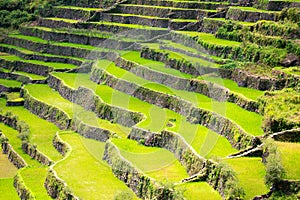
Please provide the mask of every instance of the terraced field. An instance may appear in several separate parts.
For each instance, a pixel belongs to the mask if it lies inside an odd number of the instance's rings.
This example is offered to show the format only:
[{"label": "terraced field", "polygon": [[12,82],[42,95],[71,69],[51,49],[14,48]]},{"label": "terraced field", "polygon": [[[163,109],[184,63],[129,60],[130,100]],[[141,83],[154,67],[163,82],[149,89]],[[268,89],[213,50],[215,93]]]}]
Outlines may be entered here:
[{"label": "terraced field", "polygon": [[0,140],[2,152],[0,156],[0,199],[189,199],[239,199],[298,198],[300,193],[299,147],[300,137],[299,101],[300,83],[299,70],[300,6],[299,1],[272,1],[256,2],[176,0],[124,0],[100,8],[96,1],[65,1],[53,4],[49,12],[42,12],[36,21],[22,24],[16,31],[12,31],[0,39]]}]

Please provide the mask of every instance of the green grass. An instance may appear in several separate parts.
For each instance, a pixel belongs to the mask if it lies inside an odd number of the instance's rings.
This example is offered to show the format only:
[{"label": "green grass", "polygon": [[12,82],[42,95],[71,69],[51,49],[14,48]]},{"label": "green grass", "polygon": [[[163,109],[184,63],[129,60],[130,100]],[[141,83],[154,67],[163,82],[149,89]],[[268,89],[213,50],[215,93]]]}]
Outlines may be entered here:
[{"label": "green grass", "polygon": [[259,9],[253,7],[249,7],[235,6],[231,6],[230,9],[239,9],[243,11],[253,12],[264,13],[271,13],[269,14],[273,13],[276,14],[274,13],[279,13],[279,11],[271,11]]},{"label": "green grass", "polygon": [[[14,49],[21,52],[21,53],[29,55],[38,55],[48,57],[56,57],[63,58],[72,59],[80,61],[85,61],[85,59],[81,58],[73,57],[69,56],[65,56],[49,54],[36,52],[29,50],[28,49],[17,46],[10,45],[6,44],[1,44],[0,42],[0,46],[6,47],[7,48]],[[38,28],[40,29],[44,29],[48,30],[50,28],[40,27]],[[33,27],[36,28],[38,27]],[[50,30],[52,30],[51,28]]]},{"label": "green grass", "polygon": [[62,97],[61,97],[59,93],[53,90],[47,85],[28,85],[24,88],[26,88],[30,94],[31,95],[41,101],[47,103],[45,104],[51,105],[60,109],[69,115],[70,119],[71,118],[77,117],[78,118],[87,124],[97,127],[102,127],[100,128],[111,130],[118,134],[119,136],[126,137],[130,131],[130,129],[118,124],[114,124],[106,120],[101,119],[96,116],[96,114],[90,111],[87,111],[82,107],[67,100]]},{"label": "green grass", "polygon": [[45,182],[48,169],[49,168],[43,167],[37,167],[35,168],[26,168],[20,172],[21,175],[26,185],[33,193],[36,199],[48,199],[50,200],[51,198],[52,197],[48,196],[46,189],[44,186],[44,182]]},{"label": "green grass", "polygon": [[46,78],[46,77],[30,73],[20,71],[16,71],[12,73],[22,75],[28,77],[32,80],[45,80]]},{"label": "green grass", "polygon": [[25,63],[40,65],[50,67],[54,69],[72,69],[77,68],[77,66],[70,64],[63,63],[51,62],[46,62],[38,60],[26,60],[20,57],[12,55],[8,56],[0,56],[0,58],[10,61],[19,61]]},{"label": "green grass", "polygon": [[286,178],[288,179],[295,180],[299,180],[300,178],[300,168],[296,166],[299,166],[300,154],[300,143],[296,143],[280,142],[276,142],[277,145],[281,153],[282,164],[283,164],[286,174]]},{"label": "green grass", "polygon": [[67,9],[76,10],[91,11],[102,11],[102,9],[98,8],[89,8],[83,7],[69,6],[55,6],[55,8]]},{"label": "green grass", "polygon": [[[65,84],[73,88],[77,88],[79,85],[85,87],[92,89],[101,99],[107,103],[122,107],[134,111],[143,113],[146,117],[145,120],[138,124],[139,127],[153,131],[161,131],[166,128],[170,119],[175,119],[173,131],[177,131],[202,155],[207,157],[216,156],[223,157],[235,152],[236,150],[232,148],[229,142],[225,138],[218,135],[199,125],[192,125],[186,121],[186,118],[170,110],[164,109],[142,101],[113,89],[105,85],[97,85],[90,80],[88,74],[55,73],[52,74],[64,80]],[[211,146],[213,140],[214,142],[213,146]]]},{"label": "green grass", "polygon": [[11,178],[15,176],[17,172],[18,169],[8,160],[8,155],[2,153],[2,149],[0,148],[1,151],[0,156],[0,162],[1,166],[0,169],[0,180],[2,179]]},{"label": "green grass", "polygon": [[[42,119],[33,114],[27,110],[23,107],[17,106],[19,107],[6,107],[6,102],[4,99],[0,99],[0,106],[3,112],[7,112],[8,111],[12,112],[14,115],[18,116],[19,120],[21,120],[25,122],[29,125],[30,131],[30,142],[37,145],[37,148],[51,159],[55,161],[59,160],[63,157],[56,151],[52,144],[52,140],[59,129],[53,124]],[[42,131],[41,127],[43,127]],[[15,134],[17,134],[16,131]]]},{"label": "green grass", "polygon": [[18,133],[17,131],[1,123],[0,124],[0,129],[5,135],[9,140],[9,142],[13,147],[16,152],[23,158],[30,167],[25,169],[20,172],[22,176],[26,186],[28,186],[32,191],[37,198],[38,200],[40,196],[42,200],[43,199],[50,199],[50,197],[48,197],[46,189],[44,187],[44,183],[46,176],[45,171],[47,170],[42,165],[28,155],[24,153],[21,147],[22,143],[20,139],[17,137]]},{"label": "green grass", "polygon": [[181,121],[181,125],[173,128],[168,128],[169,130],[174,131],[178,133],[184,137],[185,139],[196,151],[200,155],[207,158],[216,157],[225,157],[229,155],[237,152],[237,150],[233,148],[226,138],[210,130],[205,127],[193,124],[188,123],[184,121]]},{"label": "green grass", "polygon": [[[83,49],[92,51],[99,51],[108,52],[109,50],[110,49],[101,48],[89,45],[80,44],[67,42],[60,42],[50,41],[44,40],[40,38],[31,36],[27,36],[18,34],[12,34],[8,36],[12,38],[16,38],[30,41],[42,44],[48,44],[57,46],[70,47],[81,49]],[[65,64],[63,63],[60,65],[65,66],[74,66],[70,64]],[[50,63],[53,64],[55,63]],[[119,52],[121,52],[120,50]],[[40,60],[39,62],[41,62]]]},{"label": "green grass", "polygon": [[182,191],[185,198],[189,200],[200,200],[198,199],[205,200],[221,200],[222,198],[218,192],[211,187],[208,183],[204,182],[190,182],[192,183],[187,183],[180,185],[176,186],[178,187],[175,187]]},{"label": "green grass", "polygon": [[244,188],[246,195],[245,199],[252,199],[256,196],[259,195],[266,194],[269,190],[265,184],[264,183],[264,178],[266,171],[265,172],[265,167],[261,160],[261,158],[237,158],[233,159],[229,159],[224,161],[225,162],[236,172],[237,177],[239,180],[240,185]]},{"label": "green grass", "polygon": [[230,119],[235,122],[243,128],[248,133],[256,136],[263,135],[263,131],[261,127],[262,121],[262,116],[253,112],[250,112],[245,110],[233,103],[225,102],[219,102],[207,97],[207,96],[198,93],[194,93],[182,90],[177,90],[152,82],[148,81],[137,76],[123,69],[116,67],[113,63],[105,61],[99,61],[98,66],[106,70],[117,77],[137,84],[150,89],[158,91],[164,93],[175,95],[192,103],[201,108],[207,109],[229,118]]},{"label": "green grass", "polygon": [[186,74],[182,73],[177,70],[170,68],[165,68],[165,64],[161,62],[151,60],[143,58],[140,57],[140,53],[136,51],[131,51],[121,56],[127,60],[132,61],[139,64],[150,68],[151,69],[162,72],[168,74],[183,78],[189,78],[193,76]]},{"label": "green grass", "polygon": [[2,85],[9,88],[21,88],[22,83],[14,80],[2,79],[0,79],[0,85]]},{"label": "green grass", "polygon": [[233,92],[235,92],[243,95],[248,98],[253,100],[257,100],[258,97],[264,94],[264,92],[262,91],[249,88],[243,87],[239,87],[237,83],[233,81],[228,79],[223,79],[218,77],[214,77],[206,76],[204,77],[199,77],[199,79],[211,82],[216,83],[227,88]]},{"label": "green grass", "polygon": [[0,199],[18,200],[20,199],[13,185],[14,180],[12,179],[14,178],[8,178],[6,179],[0,179]]},{"label": "green grass", "polygon": [[22,143],[20,139],[18,137],[18,133],[16,130],[1,123],[0,124],[0,130],[2,130],[3,134],[8,138],[9,142],[17,153],[25,160],[27,164],[34,167],[40,166],[42,165],[35,160],[30,157],[30,156],[23,152],[22,148],[21,147]]},{"label": "green grass", "polygon": [[[60,135],[63,140],[69,144],[72,148],[70,155],[64,160],[56,165],[54,169],[57,173],[59,177],[66,181],[66,182],[73,192],[79,197],[83,199],[112,199],[117,192],[121,191],[125,191],[129,192],[134,195],[132,191],[121,181],[116,178],[113,174],[110,168],[99,156],[102,156],[104,152],[104,143],[99,142],[83,138],[78,135],[74,133],[61,133]],[[97,157],[90,153],[91,151],[96,152]],[[72,169],[72,173],[70,173],[70,169]]]},{"label": "green grass", "polygon": [[189,31],[175,31],[178,33],[192,37],[197,37],[197,40],[200,40],[206,43],[211,44],[223,46],[229,46],[236,47],[241,45],[241,42],[239,42],[228,40],[217,38],[212,34],[208,33],[197,32]]},{"label": "green grass", "polygon": [[167,150],[159,148],[152,147],[148,147],[138,144],[138,142],[126,139],[113,139],[112,141],[120,150],[121,155],[139,169],[149,176],[159,181],[177,182],[183,179],[189,177],[185,170],[171,152]]},{"label": "green grass", "polygon": [[275,67],[275,69],[282,71],[288,74],[296,75],[300,76],[300,66],[296,66],[294,67],[287,67],[289,68],[283,67]]}]

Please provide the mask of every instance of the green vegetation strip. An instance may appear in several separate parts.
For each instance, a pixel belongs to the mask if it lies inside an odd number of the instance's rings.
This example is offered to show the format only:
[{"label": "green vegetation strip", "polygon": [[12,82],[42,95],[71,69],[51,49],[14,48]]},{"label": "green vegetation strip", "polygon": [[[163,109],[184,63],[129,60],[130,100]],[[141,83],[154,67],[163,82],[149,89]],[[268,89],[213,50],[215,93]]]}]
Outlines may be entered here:
[{"label": "green vegetation strip", "polygon": [[[56,161],[61,159],[62,157],[56,150],[53,146],[52,144],[52,140],[59,129],[53,124],[42,119],[33,114],[23,107],[18,106],[16,107],[6,107],[6,102],[4,99],[0,99],[0,106],[3,112],[10,112],[14,115],[18,117],[18,119],[24,121],[28,126],[29,124],[30,132],[30,142],[33,144],[37,145],[38,150],[39,150],[50,158],[51,160]],[[40,128],[43,127],[43,129]]]},{"label": "green vegetation strip", "polygon": [[300,143],[294,143],[276,142],[277,145],[281,153],[281,157],[283,166],[285,170],[287,180],[288,179],[295,180],[299,180],[300,178],[300,168],[298,167],[300,159]]},{"label": "green vegetation strip", "polygon": [[14,182],[13,178],[6,178],[4,179],[0,178],[0,199],[18,200],[20,199],[13,185],[13,181]]},{"label": "green vegetation strip", "polygon": [[149,176],[159,181],[178,182],[183,179],[189,177],[185,170],[171,152],[167,150],[159,148],[151,147],[147,147],[138,143],[138,142],[125,139],[113,139],[112,141],[120,150],[121,155],[139,169]]},{"label": "green vegetation strip", "polygon": [[21,88],[22,83],[14,80],[0,79],[0,85],[2,85],[9,88]]},{"label": "green vegetation strip", "polygon": [[51,105],[55,107],[60,109],[69,115],[70,118],[74,118],[76,117],[78,118],[85,123],[92,126],[99,127],[105,129],[110,130],[122,137],[126,137],[130,131],[130,129],[125,127],[118,124],[114,124],[106,120],[101,119],[97,117],[95,113],[88,111],[87,111],[82,107],[67,100],[62,97],[61,97],[59,93],[55,91],[47,85],[27,85],[25,88],[27,89],[30,95],[39,100],[49,105]]},{"label": "green vegetation strip", "polygon": [[46,178],[46,168],[39,163],[28,155],[24,153],[21,147],[22,143],[20,139],[18,137],[18,132],[15,130],[1,123],[0,124],[0,130],[2,130],[5,135],[9,140],[9,142],[17,153],[23,158],[30,167],[31,168],[26,168],[22,170],[21,171],[20,173],[27,187],[30,187],[31,190],[37,198],[41,197],[41,199],[51,199],[49,198],[46,190],[44,187],[44,181]]},{"label": "green vegetation strip", "polygon": [[10,61],[19,61],[24,63],[40,65],[48,67],[55,69],[72,69],[77,68],[77,66],[70,64],[61,63],[53,62],[47,62],[36,60],[26,60],[20,57],[12,55],[0,55],[0,59],[2,59]]},{"label": "green vegetation strip", "polygon": [[[98,85],[90,80],[88,74],[57,73],[51,73],[63,80],[67,86],[74,88],[78,88],[79,85],[93,90],[104,102],[130,110],[143,113],[147,117],[138,126],[147,130],[156,131],[161,131],[166,128],[168,128],[168,124],[170,124],[170,119],[174,127],[169,129],[180,132],[187,142],[193,146],[197,152],[204,156],[209,157],[213,155],[221,157],[231,154],[237,151],[232,148],[229,142],[223,137],[210,131],[206,128],[199,125],[192,125],[186,121],[186,118],[170,110],[160,108],[160,107],[150,104],[113,89],[105,85]],[[210,148],[211,143],[215,138],[213,148]]]},{"label": "green vegetation strip", "polygon": [[99,61],[97,66],[105,70],[111,74],[117,77],[137,84],[150,89],[164,93],[177,96],[190,102],[201,108],[209,110],[215,112],[228,118],[235,122],[240,126],[247,132],[255,136],[263,135],[263,131],[261,127],[262,121],[262,116],[253,112],[250,112],[245,110],[233,103],[225,102],[219,102],[207,97],[207,96],[198,93],[194,93],[186,91],[181,90],[177,90],[152,82],[148,81],[129,72],[125,70],[115,66],[115,64],[108,61],[102,60]]},{"label": "green vegetation strip", "polygon": [[252,199],[256,196],[259,195],[266,194],[269,190],[265,184],[264,182],[264,178],[266,173],[266,170],[264,165],[261,160],[261,158],[249,158],[243,157],[245,158],[240,158],[230,159],[223,161],[225,162],[235,171],[239,180],[240,184],[244,189],[246,194],[245,199]]},{"label": "green vegetation strip", "polygon": [[[60,137],[69,144],[72,149],[66,159],[56,165],[55,165],[54,169],[57,173],[59,177],[63,179],[77,196],[84,199],[113,199],[116,193],[125,191],[129,193],[133,196],[135,196],[131,190],[121,181],[115,177],[110,168],[102,159],[105,143],[103,143],[88,139],[82,137],[75,133],[71,132],[60,133]],[[70,169],[72,169],[72,173],[70,173]]]}]

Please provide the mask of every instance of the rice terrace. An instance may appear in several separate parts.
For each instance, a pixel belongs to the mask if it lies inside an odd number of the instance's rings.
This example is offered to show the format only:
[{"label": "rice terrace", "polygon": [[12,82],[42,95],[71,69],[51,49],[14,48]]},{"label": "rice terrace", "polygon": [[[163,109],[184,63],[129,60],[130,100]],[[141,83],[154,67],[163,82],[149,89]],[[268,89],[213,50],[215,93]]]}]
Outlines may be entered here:
[{"label": "rice terrace", "polygon": [[300,0],[85,0],[0,0],[0,200],[30,199],[95,200],[218,200],[222,199],[239,200],[285,199],[292,200],[300,199]]}]

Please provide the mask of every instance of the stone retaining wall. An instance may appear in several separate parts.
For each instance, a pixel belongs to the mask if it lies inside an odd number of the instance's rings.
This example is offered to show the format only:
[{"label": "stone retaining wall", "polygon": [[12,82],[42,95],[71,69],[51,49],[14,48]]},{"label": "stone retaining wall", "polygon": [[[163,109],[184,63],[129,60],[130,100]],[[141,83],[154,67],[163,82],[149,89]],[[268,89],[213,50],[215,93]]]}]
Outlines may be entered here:
[{"label": "stone retaining wall", "polygon": [[77,90],[73,89],[65,85],[62,80],[50,74],[48,81],[49,86],[53,88],[60,93],[61,96],[72,102],[80,105],[84,107],[85,109],[90,110],[96,113],[98,117],[103,119],[110,120],[128,127],[130,127],[141,121],[143,119],[143,115],[140,113],[134,112],[118,107],[110,105],[104,102],[91,90],[80,86]]},{"label": "stone retaining wall", "polygon": [[68,146],[60,137],[58,133],[56,133],[55,137],[54,137],[52,142],[54,147],[55,147],[55,148],[61,155],[65,156],[69,150],[70,150]]},{"label": "stone retaining wall", "polygon": [[196,108],[193,104],[175,96],[170,95],[158,92],[115,77],[100,68],[92,68],[91,79],[97,83],[104,83],[109,86],[115,89],[137,98],[141,100],[160,107],[164,108],[169,109],[182,115],[188,117],[188,120],[192,123],[200,124],[226,137],[235,148],[242,149],[250,146],[254,146],[261,141],[253,137],[248,134],[244,131],[237,125],[228,119],[216,113],[206,110],[200,108]]},{"label": "stone retaining wall", "polygon": [[26,89],[22,89],[22,93],[25,100],[24,105],[24,107],[34,114],[39,116],[41,118],[49,121],[53,123],[62,129],[67,129],[70,127],[71,123],[71,118],[63,111],[57,108],[40,101],[31,96]]},{"label": "stone retaining wall", "polygon": [[93,29],[105,32],[110,32],[126,36],[127,35],[133,37],[131,36],[135,36],[138,38],[142,38],[149,39],[155,37],[155,36],[164,34],[168,33],[168,30],[158,29],[155,30],[147,29],[132,28],[110,24],[93,23],[85,22],[69,22],[46,19],[40,18],[42,19],[39,19],[38,23],[40,26],[44,26],[50,28],[66,28],[87,29]]},{"label": "stone retaining wall", "polygon": [[90,36],[86,35],[78,34],[70,32],[68,33],[63,32],[59,32],[44,30],[33,28],[23,27],[19,30],[22,34],[41,38],[45,40],[56,41],[60,41],[74,43],[78,44],[89,45],[97,47],[107,48],[120,50],[121,49],[127,48],[133,45],[133,42],[126,42],[108,38],[104,36],[103,37],[90,35]]},{"label": "stone retaining wall", "polygon": [[36,160],[44,165],[49,166],[54,162],[44,154],[39,151],[35,146],[29,143],[25,142],[23,142],[22,145],[22,150],[31,157],[31,158]]},{"label": "stone retaining wall", "polygon": [[7,60],[0,58],[0,65],[10,70],[12,69],[17,71],[21,71],[25,72],[39,75],[43,76],[47,76],[49,72],[53,71],[53,68],[47,66],[30,63],[25,62],[21,61],[13,61]]},{"label": "stone retaining wall", "polygon": [[234,190],[235,188],[226,184],[227,181],[237,182],[236,178],[233,172],[227,171],[229,173],[224,173],[227,169],[223,166],[213,161],[205,159],[197,154],[183,138],[179,135],[175,133],[168,131],[163,131],[160,133],[154,133],[140,128],[134,127],[131,132],[128,138],[138,141],[144,141],[144,145],[148,146],[152,146],[164,148],[172,152],[179,162],[183,165],[190,176],[196,176],[195,181],[206,181],[223,196],[224,199],[230,189]]},{"label": "stone retaining wall", "polygon": [[50,197],[51,197],[54,199],[62,199],[75,200],[79,200],[79,198],[77,197],[67,189],[67,184],[61,179],[57,176],[56,172],[52,169],[51,168],[48,172],[44,185]]},{"label": "stone retaining wall", "polygon": [[112,142],[106,142],[105,149],[103,159],[110,165],[115,176],[126,184],[139,198],[146,199],[174,199],[172,192],[170,189],[162,187],[152,179],[147,176],[142,172],[135,168],[130,162],[123,158],[118,150]]},{"label": "stone retaining wall", "polygon": [[251,11],[245,11],[241,9],[232,7],[231,9],[230,7],[226,15],[226,19],[229,19],[237,21],[254,22],[258,21],[259,20],[264,20],[275,21],[275,18],[276,14],[274,13],[261,12]]},{"label": "stone retaining wall", "polygon": [[8,155],[8,159],[11,163],[15,165],[15,167],[19,169],[24,167],[28,165],[27,164],[23,158],[19,155],[9,143],[8,139],[6,138],[4,134],[0,132],[0,138],[2,141],[1,145],[2,149],[2,153]]},{"label": "stone retaining wall", "polygon": [[25,184],[22,177],[21,176],[19,171],[16,176],[14,178],[14,186],[16,189],[17,193],[21,200],[31,200],[35,199],[35,197],[32,192]]}]

